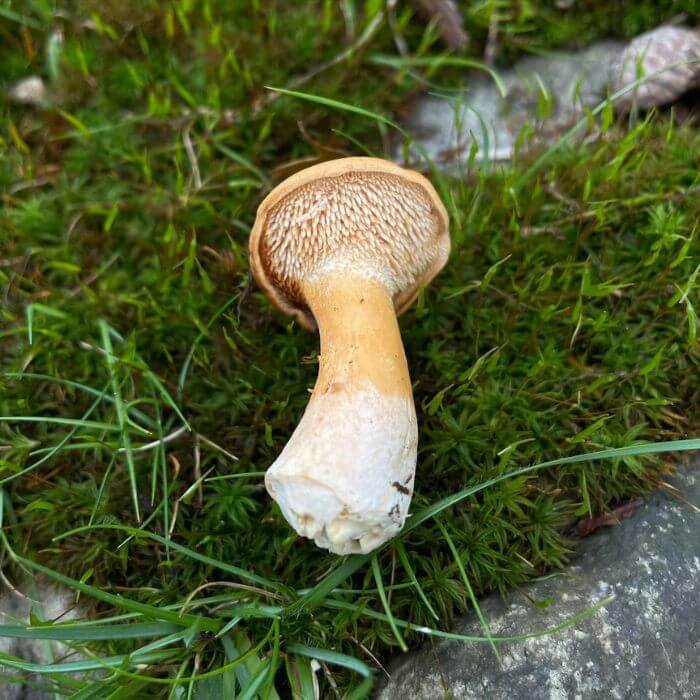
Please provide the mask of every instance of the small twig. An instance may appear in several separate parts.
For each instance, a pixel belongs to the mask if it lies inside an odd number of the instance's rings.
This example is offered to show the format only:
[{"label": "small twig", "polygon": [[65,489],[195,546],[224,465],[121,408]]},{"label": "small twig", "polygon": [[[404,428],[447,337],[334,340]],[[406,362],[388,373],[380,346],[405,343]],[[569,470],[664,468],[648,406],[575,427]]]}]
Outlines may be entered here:
[{"label": "small twig", "polygon": [[97,347],[86,341],[81,340],[77,342],[80,347],[85,350],[94,351],[99,353],[105,356],[107,356],[108,353],[102,348]]},{"label": "small twig", "polygon": [[395,45],[399,54],[403,57],[407,57],[409,54],[409,48],[403,36],[399,31],[395,12],[396,2],[390,2],[388,1],[386,6],[387,18],[388,23],[391,30]]},{"label": "small twig", "polygon": [[83,214],[82,212],[78,212],[71,220],[66,231],[66,239],[69,239],[72,235],[75,229],[82,218]]},{"label": "small twig", "polygon": [[239,461],[239,458],[226,450],[201,434],[196,432],[195,437],[199,439],[206,444],[222,453],[230,459],[234,461]]},{"label": "small twig", "polygon": [[446,46],[453,50],[462,51],[468,46],[470,38],[463,25],[463,18],[454,0],[410,0],[412,4],[420,15],[429,22],[434,22],[436,28]]},{"label": "small twig", "polygon": [[196,190],[202,189],[202,181],[198,162],[190,136],[189,129],[185,129],[182,133],[182,139],[188,159],[191,171],[193,184]]},{"label": "small twig", "polygon": [[658,480],[657,484],[660,488],[668,493],[672,497],[682,502],[689,507],[696,513],[700,513],[700,509],[697,505],[685,498],[679,489],[667,482]]},{"label": "small twig", "polygon": [[498,13],[495,10],[490,17],[488,32],[484,54],[484,62],[489,66],[493,66],[495,61],[496,56],[498,49],[498,39],[499,17]]},{"label": "small twig", "polygon": [[547,191],[557,200],[565,204],[570,208],[578,212],[583,213],[583,209],[581,203],[561,193],[558,188],[556,182],[552,182],[546,186]]},{"label": "small twig", "polygon": [[16,256],[18,257],[10,258],[0,259],[0,267],[9,267],[24,260],[24,256]]},{"label": "small twig", "polygon": [[115,253],[108,259],[106,263],[92,273],[84,280],[70,290],[69,295],[70,297],[74,297],[81,292],[83,287],[87,287],[97,280],[120,256],[119,253]]},{"label": "small twig", "polygon": [[[188,431],[187,426],[181,426],[181,427],[164,437],[137,447],[132,447],[132,452],[143,452],[148,451],[162,444],[166,444],[175,440]],[[121,453],[125,451],[125,448],[119,448],[116,452]]]},{"label": "small twig", "polygon": [[[39,603],[35,600],[26,595],[14,586],[12,584],[6,577],[0,566],[0,579],[10,591],[12,593],[32,603]],[[0,613],[1,614],[5,615],[8,613]]]},{"label": "small twig", "polygon": [[336,682],[330,670],[325,662],[320,662],[320,665],[323,670],[326,677],[333,691],[335,696],[340,700],[341,696]]},{"label": "small twig", "polygon": [[385,667],[373,653],[362,643],[358,639],[351,635],[351,639],[371,658],[378,668],[380,668],[389,680],[391,680],[391,676]]},{"label": "small twig", "polygon": [[345,25],[345,36],[347,42],[351,42],[355,36],[355,24],[353,6],[346,0],[340,0],[339,4],[341,13],[343,17]]},{"label": "small twig", "polygon": [[197,492],[197,505],[201,508],[203,501],[203,492],[201,470],[201,456],[200,443],[201,439],[199,434],[195,434],[194,447],[194,470],[196,483],[198,483]]},{"label": "small twig", "polygon": [[[252,592],[274,600],[283,600],[282,596],[276,593],[265,590],[251,585],[225,581],[211,581],[203,584],[194,589],[187,597],[184,602],[181,609],[180,614],[184,614],[194,597],[203,590],[215,586],[227,587]],[[227,602],[224,607],[231,604]],[[222,609],[220,605],[218,609]]]},{"label": "small twig", "polygon": [[168,532],[168,535],[171,537],[174,531],[178,514],[179,508],[179,499],[174,502],[172,517]]},{"label": "small twig", "polygon": [[44,185],[52,183],[55,179],[55,174],[40,177],[27,181],[21,181],[12,185],[9,189],[9,193],[12,194],[25,190],[43,186]]}]

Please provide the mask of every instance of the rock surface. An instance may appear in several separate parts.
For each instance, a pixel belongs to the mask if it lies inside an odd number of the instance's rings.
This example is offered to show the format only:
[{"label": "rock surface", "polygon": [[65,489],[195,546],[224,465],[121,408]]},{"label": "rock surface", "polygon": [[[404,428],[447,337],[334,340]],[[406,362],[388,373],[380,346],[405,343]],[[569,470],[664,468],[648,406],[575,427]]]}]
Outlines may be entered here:
[{"label": "rock surface", "polygon": [[[413,164],[422,162],[427,157],[449,172],[458,173],[470,157],[472,148],[477,147],[473,158],[478,162],[487,159],[491,162],[508,161],[513,155],[518,137],[524,124],[529,121],[534,131],[534,142],[549,143],[576,123],[584,115],[584,109],[590,109],[605,99],[609,81],[609,67],[625,47],[621,42],[598,42],[579,54],[556,52],[543,56],[526,57],[510,69],[499,72],[505,95],[501,94],[495,80],[482,73],[470,73],[463,93],[450,98],[428,95],[417,98],[402,124],[415,138],[408,151],[408,161]],[[402,163],[403,145],[397,141],[394,159]]]},{"label": "rock surface", "polygon": [[[31,599],[0,586],[0,623],[8,625],[19,625],[29,623],[30,608],[41,619],[66,621],[80,617],[81,611],[74,605],[74,595],[69,591],[44,582],[28,591]],[[0,636],[0,652],[34,663],[44,663],[60,659],[69,651],[67,647],[59,642],[39,640],[9,638]],[[7,679],[13,676],[22,674],[0,665],[0,700],[51,700],[56,696],[42,688],[42,678],[38,675],[30,678],[31,683],[14,683]],[[70,660],[76,660],[73,655]]]},{"label": "rock surface", "polygon": [[503,162],[511,159],[524,126],[529,125],[524,147],[545,146],[554,142],[612,93],[631,85],[643,75],[649,79],[615,99],[614,109],[623,114],[634,107],[645,110],[671,103],[700,84],[700,31],[681,27],[662,26],[638,37],[628,44],[617,41],[601,41],[577,53],[557,52],[523,58],[512,67],[499,72],[503,94],[494,79],[485,73],[473,71],[468,74],[463,90],[450,96],[424,95],[415,100],[402,120],[404,128],[415,137],[404,159],[403,140],[397,139],[392,157],[399,163],[415,165],[429,159],[448,172],[459,175],[472,155],[475,161]]},{"label": "rock surface", "polygon": [[[482,609],[494,636],[511,636],[553,627],[612,594],[616,598],[598,614],[555,635],[500,645],[501,666],[488,646],[453,642],[440,642],[404,656],[390,671],[393,679],[378,693],[379,700],[430,700],[447,697],[528,700],[576,698],[687,699],[700,697],[700,515],[691,505],[659,491],[635,515],[582,541],[571,565],[561,575],[536,581],[509,595],[505,602],[493,595],[482,602]],[[700,505],[700,467],[680,472],[671,480],[688,502]],[[456,627],[463,634],[482,635],[479,623],[471,617]],[[549,607],[535,607],[526,596],[539,601],[553,599]]]}]

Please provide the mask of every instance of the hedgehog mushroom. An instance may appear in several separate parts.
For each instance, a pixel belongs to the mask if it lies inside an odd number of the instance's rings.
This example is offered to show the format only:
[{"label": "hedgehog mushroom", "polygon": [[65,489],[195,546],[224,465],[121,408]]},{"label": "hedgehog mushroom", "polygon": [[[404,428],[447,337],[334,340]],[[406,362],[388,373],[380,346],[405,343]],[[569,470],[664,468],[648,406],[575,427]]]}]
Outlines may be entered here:
[{"label": "hedgehog mushroom", "polygon": [[422,175],[376,158],[345,158],[316,165],[291,176],[272,191],[260,205],[250,239],[251,266],[256,281],[271,301],[309,330],[319,329],[320,337],[319,373],[313,392],[300,423],[265,477],[266,488],[294,529],[302,536],[314,539],[317,545],[339,554],[370,552],[399,532],[405,520],[413,489],[417,446],[417,424],[409,373],[396,316],[413,303],[420,287],[427,285],[446,263],[450,248],[448,216],[435,190]]}]

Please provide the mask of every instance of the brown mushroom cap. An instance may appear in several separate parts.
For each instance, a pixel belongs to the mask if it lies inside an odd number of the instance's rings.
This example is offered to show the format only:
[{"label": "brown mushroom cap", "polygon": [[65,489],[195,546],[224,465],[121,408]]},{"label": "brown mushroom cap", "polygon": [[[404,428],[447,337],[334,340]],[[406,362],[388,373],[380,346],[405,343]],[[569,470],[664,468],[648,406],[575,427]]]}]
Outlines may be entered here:
[{"label": "brown mushroom cap", "polygon": [[449,228],[447,212],[430,182],[424,176],[381,159],[361,157],[353,157],[329,161],[306,169],[290,177],[275,188],[260,204],[250,239],[251,268],[256,281],[271,301],[284,312],[293,316],[308,330],[315,329],[316,323],[303,297],[302,282],[330,272],[357,272],[382,281],[392,295],[397,315],[413,304],[420,287],[427,285],[446,264],[450,249]]}]

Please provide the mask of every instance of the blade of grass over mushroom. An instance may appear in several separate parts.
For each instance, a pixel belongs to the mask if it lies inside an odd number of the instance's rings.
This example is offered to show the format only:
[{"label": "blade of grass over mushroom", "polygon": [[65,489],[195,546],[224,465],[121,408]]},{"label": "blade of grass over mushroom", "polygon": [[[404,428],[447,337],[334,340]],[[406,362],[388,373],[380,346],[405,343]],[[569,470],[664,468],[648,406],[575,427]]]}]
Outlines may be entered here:
[{"label": "blade of grass over mushroom", "polygon": [[110,375],[113,393],[115,409],[121,430],[121,438],[125,453],[131,489],[132,501],[137,522],[141,520],[138,495],[138,488],[134,461],[130,438],[127,426],[127,412],[122,400],[120,386],[115,367],[115,359],[108,325],[100,319],[99,326],[108,369]]},{"label": "blade of grass over mushroom", "polygon": [[475,611],[480,624],[489,643],[500,664],[500,656],[494,642],[489,625],[482,612],[479,604],[474,592],[468,576],[465,570],[464,565],[451,537],[439,519],[435,521],[449,547],[462,579],[472,605]]},{"label": "blade of grass over mushroom", "polygon": [[374,578],[377,586],[379,596],[387,616],[388,621],[397,642],[402,651],[406,652],[408,648],[395,623],[386,594],[383,584],[380,567],[378,562],[377,555],[373,555],[371,560],[371,564]]},{"label": "blade of grass over mushroom", "polygon": [[[266,86],[270,90],[289,96],[305,100],[344,111],[353,113],[363,116],[390,127],[407,139],[412,140],[412,136],[396,122],[372,111],[341,101],[317,95],[281,88]],[[449,206],[450,199],[447,195],[449,189],[444,175],[429,156],[421,144],[416,144],[416,148],[424,156],[441,197],[447,201]]]}]

